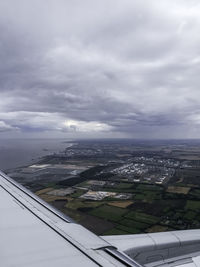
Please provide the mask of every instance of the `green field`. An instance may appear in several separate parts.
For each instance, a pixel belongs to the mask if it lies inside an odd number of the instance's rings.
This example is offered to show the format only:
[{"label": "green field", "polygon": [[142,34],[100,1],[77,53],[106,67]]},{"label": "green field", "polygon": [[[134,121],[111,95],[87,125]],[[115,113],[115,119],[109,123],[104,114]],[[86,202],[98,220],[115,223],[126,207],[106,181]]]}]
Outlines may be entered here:
[{"label": "green field", "polygon": [[193,197],[199,199],[200,197],[200,189],[193,189],[189,194]]},{"label": "green field", "polygon": [[189,210],[184,214],[184,217],[183,218],[190,221],[191,220],[193,220],[196,216],[197,215],[196,212]]},{"label": "green field", "polygon": [[133,227],[130,227],[122,225],[118,225],[117,224],[116,229],[124,231],[130,234],[136,234],[142,232],[138,229]]},{"label": "green field", "polygon": [[117,190],[118,189],[122,189],[122,190],[126,189],[130,189],[131,188],[132,189],[133,188],[133,184],[129,183],[120,183],[116,185]]},{"label": "green field", "polygon": [[129,211],[126,209],[114,207],[112,206],[104,205],[100,207],[92,210],[92,211],[89,212],[89,214],[99,217],[104,218],[108,220],[116,222],[120,220],[122,217],[124,215]]},{"label": "green field", "polygon": [[128,234],[128,232],[126,231],[121,230],[121,229],[114,228],[108,231],[104,232],[104,235],[121,235]]},{"label": "green field", "polygon": [[82,208],[95,208],[103,204],[100,202],[84,201],[76,199],[76,200],[71,201],[66,204],[66,207],[70,209],[76,210]]},{"label": "green field", "polygon": [[74,193],[70,195],[70,197],[77,198],[84,194],[85,192],[85,190],[77,189]]},{"label": "green field", "polygon": [[186,204],[185,210],[186,208],[186,210],[190,210],[199,211],[200,209],[200,201],[198,201],[188,200]]},{"label": "green field", "polygon": [[150,185],[146,184],[148,185],[144,184],[140,184],[137,186],[137,190],[146,191],[161,191],[164,189],[160,186],[154,185],[148,184]]},{"label": "green field", "polygon": [[162,198],[162,194],[161,196],[160,192],[152,191],[145,191],[147,192],[142,191],[141,193],[136,193],[134,197],[135,200],[139,200],[150,201],[150,202],[154,200],[158,200]]},{"label": "green field", "polygon": [[140,222],[142,222],[150,225],[155,224],[159,221],[159,218],[151,215],[147,215],[149,214],[138,212],[132,211],[130,212],[125,216],[126,218]]},{"label": "green field", "polygon": [[124,219],[119,222],[119,223],[125,226],[139,229],[143,230],[144,229],[148,227],[149,225],[149,224],[141,222],[136,221],[129,219]]}]

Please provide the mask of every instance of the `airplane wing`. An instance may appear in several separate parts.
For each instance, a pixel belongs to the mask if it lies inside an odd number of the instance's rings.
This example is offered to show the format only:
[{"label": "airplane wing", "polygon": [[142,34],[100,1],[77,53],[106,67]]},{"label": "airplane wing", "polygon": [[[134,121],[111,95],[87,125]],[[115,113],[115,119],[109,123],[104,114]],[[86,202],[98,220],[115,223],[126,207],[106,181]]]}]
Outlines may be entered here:
[{"label": "airplane wing", "polygon": [[132,266],[136,267],[147,266],[151,267],[156,266],[168,266],[195,267],[200,266],[200,230],[178,231],[163,233],[133,235],[117,236],[109,236],[99,237],[80,225],[76,223],[70,218],[58,211],[10,178],[0,171],[0,267],[62,267],[71,266],[75,267],[110,266]]},{"label": "airplane wing", "polygon": [[0,172],[0,266],[3,267],[25,267],[29,266],[34,267],[61,267],[72,266],[76,267],[81,266],[91,267],[96,266],[133,266],[138,267],[140,266],[124,254],[119,252],[114,246],[86,229],[52,207],[4,174]]}]

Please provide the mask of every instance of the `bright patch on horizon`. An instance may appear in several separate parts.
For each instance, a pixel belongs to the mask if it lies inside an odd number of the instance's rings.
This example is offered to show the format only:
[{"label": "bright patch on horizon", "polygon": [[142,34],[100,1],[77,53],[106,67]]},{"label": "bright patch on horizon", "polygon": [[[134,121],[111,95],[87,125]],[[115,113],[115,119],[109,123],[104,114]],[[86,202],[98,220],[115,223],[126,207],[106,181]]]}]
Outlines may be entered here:
[{"label": "bright patch on horizon", "polygon": [[96,122],[87,122],[75,120],[66,120],[64,123],[64,125],[68,130],[82,132],[89,132],[94,131],[96,132],[107,131],[111,130],[111,126],[108,125],[104,123]]}]

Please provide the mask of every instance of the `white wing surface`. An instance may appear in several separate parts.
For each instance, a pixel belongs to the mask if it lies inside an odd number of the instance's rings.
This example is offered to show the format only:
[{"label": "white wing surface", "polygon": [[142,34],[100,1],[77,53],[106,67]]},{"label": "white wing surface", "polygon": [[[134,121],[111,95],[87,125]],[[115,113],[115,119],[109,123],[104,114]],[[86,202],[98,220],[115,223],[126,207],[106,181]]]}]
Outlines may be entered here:
[{"label": "white wing surface", "polygon": [[111,245],[106,241],[74,222],[63,214],[59,212],[4,174],[0,172],[0,266],[3,267],[36,267],[62,267],[67,266],[80,267],[107,266],[137,266],[137,264],[122,253],[120,253]]}]

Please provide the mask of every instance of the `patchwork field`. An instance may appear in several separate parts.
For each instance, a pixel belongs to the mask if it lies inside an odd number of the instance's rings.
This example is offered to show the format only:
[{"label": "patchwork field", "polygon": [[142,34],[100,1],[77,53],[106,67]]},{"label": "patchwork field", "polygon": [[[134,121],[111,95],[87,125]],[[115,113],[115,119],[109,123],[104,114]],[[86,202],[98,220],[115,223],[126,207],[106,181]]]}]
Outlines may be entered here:
[{"label": "patchwork field", "polygon": [[112,202],[108,202],[107,204],[111,206],[122,208],[126,208],[132,204],[133,204],[133,201],[114,201]]},{"label": "patchwork field", "polygon": [[191,188],[189,187],[183,187],[173,186],[169,186],[167,190],[167,192],[181,194],[188,194]]}]

